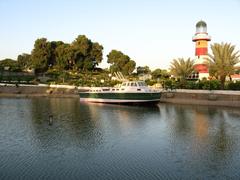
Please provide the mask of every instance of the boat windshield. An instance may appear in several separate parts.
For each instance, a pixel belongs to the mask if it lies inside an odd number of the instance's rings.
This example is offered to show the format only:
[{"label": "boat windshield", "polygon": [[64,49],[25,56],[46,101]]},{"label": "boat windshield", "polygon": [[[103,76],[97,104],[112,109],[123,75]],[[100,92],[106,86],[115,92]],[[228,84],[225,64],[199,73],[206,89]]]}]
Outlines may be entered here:
[{"label": "boat windshield", "polygon": [[143,82],[138,82],[139,86],[145,86],[147,85]]},{"label": "boat windshield", "polygon": [[126,86],[136,87],[139,86],[146,86],[145,82],[141,81],[138,81],[134,82],[126,82],[122,83],[121,87],[122,85],[123,87]]},{"label": "boat windshield", "polygon": [[131,85],[132,86],[137,86],[136,82],[132,82]]}]

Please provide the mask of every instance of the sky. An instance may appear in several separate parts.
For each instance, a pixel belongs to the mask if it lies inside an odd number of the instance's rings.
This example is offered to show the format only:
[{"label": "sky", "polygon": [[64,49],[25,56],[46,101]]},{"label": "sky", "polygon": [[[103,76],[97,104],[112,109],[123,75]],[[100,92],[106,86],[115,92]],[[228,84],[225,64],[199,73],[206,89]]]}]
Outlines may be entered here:
[{"label": "sky", "polygon": [[56,41],[60,40],[66,43],[71,43],[79,35],[85,35],[94,42],[100,43],[104,48],[103,62],[99,66],[103,68],[108,67],[106,55],[113,49],[121,51],[135,61],[138,66],[149,66],[152,70],[157,68],[164,69],[168,69],[172,60],[178,58],[194,58],[194,50],[195,46],[192,41],[192,37],[195,33],[195,26],[198,21],[203,20],[207,23],[208,33],[212,38],[210,44],[217,43],[226,42],[236,46],[236,50],[240,50],[240,0],[138,0],[39,0],[0,0],[0,60],[6,58],[17,59],[18,54],[27,53],[31,53],[36,39],[44,37],[51,41]]}]

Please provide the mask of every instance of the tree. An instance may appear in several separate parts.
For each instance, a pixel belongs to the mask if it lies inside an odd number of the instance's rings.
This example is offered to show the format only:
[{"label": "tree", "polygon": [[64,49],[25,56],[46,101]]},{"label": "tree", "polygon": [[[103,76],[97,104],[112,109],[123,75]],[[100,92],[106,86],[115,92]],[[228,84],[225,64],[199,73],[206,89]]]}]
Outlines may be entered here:
[{"label": "tree", "polygon": [[18,55],[17,60],[18,64],[21,69],[22,70],[26,69],[30,67],[31,67],[31,55],[26,53],[22,53],[24,54]]},{"label": "tree", "polygon": [[153,79],[164,79],[169,78],[170,75],[169,74],[166,69],[165,71],[164,69],[162,70],[158,68],[154,70],[154,72],[153,70],[151,74]]},{"label": "tree", "polygon": [[56,56],[57,56],[56,52],[57,54],[56,50],[58,47],[64,44],[62,41],[54,41],[50,42],[50,48],[51,54],[49,60],[49,66],[54,66],[56,63]]},{"label": "tree", "polygon": [[135,69],[136,65],[135,61],[131,60],[129,60],[124,66],[123,70],[123,74],[125,74],[130,75]]},{"label": "tree", "polygon": [[121,72],[125,75],[130,75],[134,70],[136,66],[136,65],[135,61],[131,60],[130,57],[124,54],[121,51],[113,50],[107,55],[108,60],[106,61],[111,64],[110,69],[111,72]]},{"label": "tree", "polygon": [[89,70],[93,70],[102,60],[102,56],[103,46],[96,42],[93,42],[84,35],[79,35],[72,44],[72,46],[71,46],[74,53],[73,62],[74,66],[78,69]]},{"label": "tree", "polygon": [[58,46],[55,51],[56,61],[56,67],[60,70],[66,70],[70,69],[71,65],[71,61],[73,58],[73,51],[71,51],[71,48],[69,44],[62,44]]},{"label": "tree", "polygon": [[42,39],[38,39],[35,41],[34,48],[32,51],[31,56],[32,63],[34,68],[35,68],[35,71],[39,72],[43,72],[47,70],[50,62],[51,54],[51,45],[47,40],[46,38],[40,38]]},{"label": "tree", "polygon": [[137,68],[137,72],[138,76],[140,74],[147,74],[151,73],[151,71],[148,66],[138,66]]},{"label": "tree", "polygon": [[16,60],[8,59],[8,58],[0,61],[0,70],[4,70],[5,68],[10,71],[19,71],[21,70]]},{"label": "tree", "polygon": [[190,58],[186,59],[186,60],[182,58],[177,58],[179,59],[174,59],[171,63],[170,70],[172,75],[173,74],[175,77],[180,78],[181,81],[187,80],[185,79],[194,71],[193,64],[194,62]]},{"label": "tree", "polygon": [[226,76],[230,76],[230,75],[234,74],[234,67],[240,60],[239,61],[240,56],[239,51],[235,51],[235,46],[227,43],[223,43],[219,44],[220,43],[214,43],[212,46],[211,44],[211,48],[213,55],[209,54],[210,59],[209,60],[210,63],[209,68],[210,75],[214,76],[221,81],[221,89],[224,89],[224,87]]},{"label": "tree", "polygon": [[103,46],[96,42],[92,44],[92,47],[90,52],[90,56],[92,60],[94,67],[98,65],[102,61],[103,57],[102,58],[103,54],[102,52],[103,50]]}]

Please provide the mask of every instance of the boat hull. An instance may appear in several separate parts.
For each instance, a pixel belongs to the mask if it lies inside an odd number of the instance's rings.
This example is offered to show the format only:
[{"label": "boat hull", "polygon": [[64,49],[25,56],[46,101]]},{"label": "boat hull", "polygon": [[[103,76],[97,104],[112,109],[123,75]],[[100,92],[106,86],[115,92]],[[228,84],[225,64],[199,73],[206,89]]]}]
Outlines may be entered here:
[{"label": "boat hull", "polygon": [[83,93],[79,93],[80,97],[80,101],[92,102],[109,103],[145,103],[152,102],[150,103],[159,102],[161,95],[158,91],[158,93],[95,93],[81,92]]}]

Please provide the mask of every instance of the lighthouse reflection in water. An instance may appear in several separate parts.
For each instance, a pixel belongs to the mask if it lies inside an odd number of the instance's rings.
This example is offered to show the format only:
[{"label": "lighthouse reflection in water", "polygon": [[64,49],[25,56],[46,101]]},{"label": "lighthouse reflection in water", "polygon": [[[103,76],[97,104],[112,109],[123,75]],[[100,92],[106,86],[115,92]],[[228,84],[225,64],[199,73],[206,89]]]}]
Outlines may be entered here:
[{"label": "lighthouse reflection in water", "polygon": [[[78,99],[44,98],[23,99],[4,98],[0,100],[0,144],[0,179],[128,179],[219,179],[223,178],[230,179],[240,179],[239,167],[240,161],[239,155],[240,147],[240,109],[234,109],[211,107],[174,105],[161,103],[156,106],[130,106],[80,103]],[[48,123],[49,114],[53,116],[53,122],[50,127]]]}]

